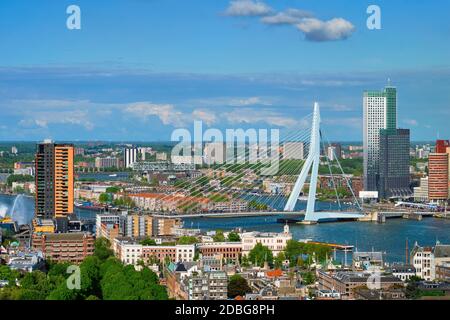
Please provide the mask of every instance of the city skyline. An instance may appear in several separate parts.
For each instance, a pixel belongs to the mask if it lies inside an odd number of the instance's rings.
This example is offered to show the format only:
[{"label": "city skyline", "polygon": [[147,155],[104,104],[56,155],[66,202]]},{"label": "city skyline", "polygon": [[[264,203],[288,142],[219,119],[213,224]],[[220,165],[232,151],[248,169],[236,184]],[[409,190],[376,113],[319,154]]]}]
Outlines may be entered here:
[{"label": "city skyline", "polygon": [[[280,127],[296,127],[298,120],[310,112],[312,101],[318,101],[322,107],[324,129],[333,141],[362,141],[362,91],[382,89],[389,79],[399,88],[399,128],[410,128],[412,141],[432,140],[445,135],[449,96],[446,88],[450,83],[450,67],[446,58],[450,46],[445,38],[449,25],[443,17],[444,10],[439,10],[411,1],[405,4],[381,1],[382,30],[367,30],[367,5],[346,6],[322,1],[259,1],[263,9],[255,12],[238,7],[231,1],[177,3],[183,14],[172,12],[170,2],[155,1],[149,2],[133,1],[123,19],[118,19],[125,3],[120,1],[108,5],[108,11],[101,11],[97,4],[77,0],[83,19],[81,30],[68,30],[65,25],[67,1],[57,5],[49,2],[44,6],[37,6],[28,12],[23,10],[25,2],[1,3],[0,19],[12,32],[0,31],[5,50],[0,50],[0,81],[2,87],[0,98],[0,140],[52,140],[168,141],[173,130],[178,127],[191,128],[193,120],[202,120],[208,126],[217,128]],[[329,27],[312,32],[288,22],[304,16]],[[423,21],[408,22],[409,15],[427,12]],[[347,28],[331,23],[339,19]]]}]

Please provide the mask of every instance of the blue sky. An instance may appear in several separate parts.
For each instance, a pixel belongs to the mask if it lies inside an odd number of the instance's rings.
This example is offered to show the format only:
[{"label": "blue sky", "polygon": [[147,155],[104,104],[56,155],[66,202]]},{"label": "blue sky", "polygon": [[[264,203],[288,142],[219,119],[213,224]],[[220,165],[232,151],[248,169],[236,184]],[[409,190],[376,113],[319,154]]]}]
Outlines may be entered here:
[{"label": "blue sky", "polygon": [[[450,136],[448,121],[450,114],[450,33],[450,2],[438,1],[434,5],[418,0],[363,1],[345,0],[280,0],[274,1],[228,0],[70,0],[48,1],[2,0],[0,7],[0,140],[38,140],[49,137],[58,140],[168,140],[173,129],[179,127],[192,128],[192,120],[203,120],[206,125],[219,128],[254,127],[295,127],[298,120],[309,113],[315,100],[321,102],[324,131],[333,140],[362,140],[362,92],[366,89],[381,89],[390,77],[399,91],[399,127],[411,128],[413,140],[426,140]],[[382,30],[371,31],[366,28],[366,8],[371,4],[380,5],[382,15]],[[66,7],[76,3],[81,9],[81,30],[67,30],[66,25]]]}]

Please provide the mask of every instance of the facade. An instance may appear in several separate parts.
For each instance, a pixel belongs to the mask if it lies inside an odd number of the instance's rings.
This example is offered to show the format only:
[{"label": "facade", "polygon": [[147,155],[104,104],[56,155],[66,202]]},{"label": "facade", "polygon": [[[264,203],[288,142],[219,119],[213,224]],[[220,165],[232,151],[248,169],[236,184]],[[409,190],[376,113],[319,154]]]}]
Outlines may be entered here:
[{"label": "facade", "polygon": [[132,168],[132,165],[137,161],[138,153],[138,149],[136,148],[125,148],[124,151],[124,166],[127,168]]},{"label": "facade", "polygon": [[429,162],[428,166],[429,172],[428,178],[429,176],[428,184],[429,192],[428,197],[430,201],[446,201],[449,197],[449,154],[445,153],[433,153],[429,155]]},{"label": "facade", "polygon": [[85,257],[92,255],[94,251],[94,242],[95,240],[93,235],[86,233],[65,233],[45,234],[35,233],[32,237],[32,249],[36,251],[41,251],[46,259],[57,262],[81,263]]},{"label": "facade", "polygon": [[205,271],[194,274],[186,279],[188,291],[188,300],[227,300],[227,292],[228,278],[226,273],[222,271],[214,271],[204,272]]},{"label": "facade", "polygon": [[190,262],[194,261],[195,251],[195,245],[169,245],[171,246],[160,245],[148,246],[139,244],[133,241],[129,241],[121,238],[116,238],[114,241],[114,248],[117,258],[126,264],[136,265],[140,261],[147,263],[151,262],[152,259],[156,259],[161,262],[165,262],[166,258],[173,262]]},{"label": "facade", "polygon": [[411,197],[409,164],[410,162],[410,130],[406,129],[395,129],[387,130],[384,129],[380,130],[379,153],[379,173],[378,190],[380,198],[401,197]]},{"label": "facade", "polygon": [[416,271],[413,265],[407,264],[392,264],[386,271],[396,277],[405,282],[409,280],[412,277],[416,275]]},{"label": "facade", "polygon": [[198,244],[198,249],[202,257],[209,257],[220,256],[222,259],[238,261],[239,258],[242,252],[242,246],[241,242],[212,242],[210,243],[204,243]]},{"label": "facade", "polygon": [[35,207],[35,213],[37,217],[54,219],[55,218],[65,218],[74,213],[74,147],[70,144],[56,144],[46,140],[44,143],[38,144],[35,159],[36,172],[35,181],[36,186]]},{"label": "facade", "polygon": [[107,157],[103,158],[97,157],[95,160],[95,167],[100,169],[103,168],[118,168],[119,166],[119,159],[114,157]]},{"label": "facade", "polygon": [[283,233],[275,233],[251,232],[241,234],[242,248],[242,255],[247,256],[254,247],[259,243],[269,248],[275,256],[286,248],[287,242],[292,239],[292,234],[290,233],[288,225],[285,225]]},{"label": "facade", "polygon": [[363,104],[364,121],[363,128],[364,170],[364,191],[378,191],[378,183],[380,152],[380,130],[384,129],[391,130],[395,130],[397,126],[397,88],[388,86],[382,91],[364,91]]},{"label": "facade", "polygon": [[426,177],[420,179],[420,186],[418,187],[414,187],[414,201],[419,202],[427,202],[429,201],[428,197],[429,193],[428,181],[428,177]]},{"label": "facade", "polygon": [[[157,218],[150,215],[136,214],[130,214],[125,213],[113,214],[96,214],[96,228],[97,236],[104,236],[113,242],[113,238],[108,238],[109,232],[113,231],[111,235],[115,235],[115,231],[110,229],[116,228],[119,236],[127,237],[142,238],[161,236],[169,236],[174,235],[176,229],[181,227],[181,220],[173,218]],[[102,230],[105,232],[102,235]]]},{"label": "facade", "polygon": [[[435,247],[420,247],[416,242],[411,253],[411,260],[416,270],[416,275],[421,278],[427,281],[431,281],[435,280],[437,276],[436,273],[438,267],[447,266],[450,262],[450,245],[444,245],[437,242]],[[438,269],[441,271],[443,269]]]}]

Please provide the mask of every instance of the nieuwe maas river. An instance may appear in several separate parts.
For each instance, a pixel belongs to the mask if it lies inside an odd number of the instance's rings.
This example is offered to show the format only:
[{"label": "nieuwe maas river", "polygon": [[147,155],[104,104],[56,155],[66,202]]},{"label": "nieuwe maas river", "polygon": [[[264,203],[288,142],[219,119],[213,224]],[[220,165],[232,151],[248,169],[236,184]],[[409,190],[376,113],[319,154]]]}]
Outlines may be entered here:
[{"label": "nieuwe maas river", "polygon": [[[441,243],[450,243],[450,220],[430,218],[425,218],[421,221],[398,219],[387,220],[386,224],[380,224],[368,222],[346,222],[326,223],[315,225],[290,225],[291,231],[295,239],[305,239],[309,238],[317,241],[330,242],[353,245],[357,246],[358,250],[374,250],[386,252],[386,260],[390,262],[405,261],[405,243],[407,238],[411,249],[416,240],[420,245],[434,245],[438,239]],[[272,232],[281,232],[284,226],[276,221],[283,216],[273,216],[271,217],[247,217],[225,218],[202,218],[184,219],[185,227],[199,228],[203,230],[229,230],[237,227],[241,227],[249,232],[254,230]],[[34,206],[32,198],[22,197],[16,204],[16,211],[12,216],[21,223],[30,222],[33,216]],[[11,209],[14,203],[15,197],[0,195],[0,215],[6,213],[11,214]],[[88,216],[94,216],[96,213],[83,210],[77,210],[77,215]],[[330,204],[326,203],[318,203],[318,206],[327,209]]]}]

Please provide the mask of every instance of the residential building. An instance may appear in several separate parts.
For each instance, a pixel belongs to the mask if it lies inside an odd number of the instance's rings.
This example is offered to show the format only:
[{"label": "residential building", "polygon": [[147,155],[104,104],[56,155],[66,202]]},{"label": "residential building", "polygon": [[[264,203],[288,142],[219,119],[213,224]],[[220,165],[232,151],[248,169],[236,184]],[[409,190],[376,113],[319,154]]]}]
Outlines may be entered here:
[{"label": "residential building", "polygon": [[446,201],[449,197],[449,158],[450,154],[444,153],[433,153],[429,155],[428,170],[429,168],[428,179],[429,177],[428,184],[429,192],[428,197],[430,201],[440,202],[441,201]]},{"label": "residential building", "polygon": [[124,166],[127,168],[132,168],[132,165],[137,161],[138,153],[138,149],[136,148],[125,148],[124,151]]},{"label": "residential building", "polygon": [[54,219],[65,218],[74,213],[74,147],[70,144],[56,144],[48,140],[43,143],[38,144],[35,160],[36,170],[36,182],[35,213],[37,217]]},{"label": "residential building", "polygon": [[86,257],[92,255],[94,251],[94,244],[95,240],[94,236],[88,233],[83,233],[56,233],[52,234],[38,233],[34,233],[32,237],[32,249],[36,251],[41,251],[45,259],[57,262],[81,263]]},{"label": "residential building", "polygon": [[195,273],[189,277],[185,278],[185,282],[187,283],[188,295],[188,300],[226,300],[228,291],[227,292],[228,279],[227,274],[222,271],[202,271]]},{"label": "residential building", "polygon": [[105,168],[118,168],[119,166],[119,159],[114,157],[107,157],[103,158],[97,157],[95,160],[95,167],[100,169]]},{"label": "residential building", "polygon": [[416,270],[416,275],[421,278],[427,281],[431,281],[435,280],[436,276],[436,268],[439,266],[444,266],[450,262],[450,245],[444,245],[438,242],[436,244],[434,247],[420,247],[416,242],[411,252],[411,256],[410,260],[414,266]]},{"label": "residential building", "polygon": [[364,191],[378,191],[379,161],[380,163],[380,129],[395,130],[397,127],[397,88],[390,86],[386,86],[383,91],[365,91],[363,99],[363,112],[364,116],[363,125],[363,139],[364,161]]}]

